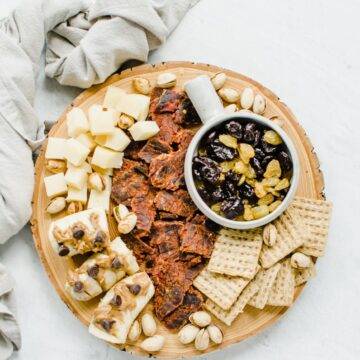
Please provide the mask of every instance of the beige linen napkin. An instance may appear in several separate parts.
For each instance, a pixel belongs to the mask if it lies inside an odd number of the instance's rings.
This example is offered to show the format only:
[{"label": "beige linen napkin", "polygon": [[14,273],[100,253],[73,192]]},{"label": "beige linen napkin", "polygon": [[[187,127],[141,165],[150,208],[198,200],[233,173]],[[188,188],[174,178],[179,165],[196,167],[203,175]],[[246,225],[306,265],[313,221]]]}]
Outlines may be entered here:
[{"label": "beige linen napkin", "polygon": [[[24,0],[23,4],[0,22],[0,244],[4,243],[27,223],[31,214],[31,199],[34,186],[32,152],[41,145],[44,138],[44,120],[38,118],[33,108],[36,80],[38,73],[41,54],[46,42],[46,74],[55,79],[61,84],[86,88],[94,84],[102,82],[125,62],[132,59],[146,61],[149,51],[161,45],[185,14],[198,0],[96,0]],[[20,346],[20,337],[13,314],[9,306],[12,306],[11,283],[2,266],[0,272],[0,356],[11,348]]]}]

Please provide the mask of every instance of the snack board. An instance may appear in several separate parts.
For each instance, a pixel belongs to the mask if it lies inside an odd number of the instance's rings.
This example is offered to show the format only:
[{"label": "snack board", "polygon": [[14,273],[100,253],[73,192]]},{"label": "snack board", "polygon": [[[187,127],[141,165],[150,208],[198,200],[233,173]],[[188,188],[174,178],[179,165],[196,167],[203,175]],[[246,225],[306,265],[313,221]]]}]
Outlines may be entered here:
[{"label": "snack board", "polygon": [[[322,199],[322,194],[324,182],[317,158],[307,137],[289,109],[270,91],[254,81],[234,72],[203,64],[197,64],[181,62],[159,64],[155,66],[146,65],[127,70],[118,75],[114,75],[103,84],[91,88],[76,98],[53,128],[49,135],[53,137],[67,137],[65,120],[67,112],[74,107],[79,107],[87,111],[92,104],[102,104],[108,86],[113,85],[132,93],[132,77],[139,76],[147,78],[154,84],[159,73],[170,71],[177,76],[177,84],[174,90],[181,90],[184,82],[204,73],[210,75],[224,71],[227,75],[227,85],[241,91],[246,87],[252,87],[266,98],[267,106],[264,116],[270,118],[277,117],[285,121],[283,128],[294,142],[297,149],[301,165],[300,182],[297,195],[312,199]],[[71,258],[59,258],[52,248],[47,235],[51,222],[58,216],[51,216],[44,211],[48,203],[43,180],[45,173],[45,151],[42,150],[36,164],[36,186],[33,201],[33,216],[31,220],[35,243],[40,257],[49,276],[60,296],[70,309],[87,326],[100,299],[96,298],[88,302],[79,302],[73,299],[65,290],[66,276],[68,269],[73,269],[78,266]],[[212,343],[205,352],[210,352],[232,345],[257,333],[269,326],[286,311],[288,307],[274,307],[266,306],[264,311],[251,306],[246,306],[243,313],[232,322],[231,326],[227,326],[213,317],[215,324],[219,324],[224,332],[224,341],[219,345]],[[192,344],[182,345],[177,339],[177,334],[158,324],[159,328],[158,333],[165,336],[166,340],[164,347],[156,353],[156,357],[165,358],[187,357],[202,354]],[[126,351],[140,355],[147,355],[138,345],[124,345]],[[112,238],[117,236],[116,222],[113,217],[108,216],[110,233]],[[295,299],[299,294],[304,286],[299,286],[296,291]],[[244,296],[252,293],[252,287],[243,292]],[[239,302],[239,311],[242,311],[241,298]],[[273,294],[274,301],[278,299]],[[315,246],[310,244],[310,249]]]}]

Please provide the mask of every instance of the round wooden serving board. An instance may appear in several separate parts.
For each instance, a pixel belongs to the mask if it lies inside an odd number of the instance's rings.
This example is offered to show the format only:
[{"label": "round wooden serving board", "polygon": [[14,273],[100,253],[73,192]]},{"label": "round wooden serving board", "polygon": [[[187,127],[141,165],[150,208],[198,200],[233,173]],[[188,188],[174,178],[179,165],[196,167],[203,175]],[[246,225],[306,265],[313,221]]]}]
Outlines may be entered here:
[{"label": "round wooden serving board", "polygon": [[[226,73],[228,77],[226,85],[241,90],[247,87],[252,87],[256,93],[260,93],[266,98],[267,106],[264,116],[269,118],[276,117],[284,120],[284,129],[293,141],[297,149],[301,165],[301,172],[298,195],[316,199],[322,198],[324,182],[317,157],[307,136],[287,106],[280,101],[278,97],[269,90],[253,80],[235,72],[204,64],[196,64],[188,62],[172,62],[156,65],[145,65],[126,70],[119,74],[113,76],[104,83],[89,89],[80,94],[65,111],[48,135],[58,137],[67,137],[65,120],[66,114],[73,106],[80,107],[86,111],[93,104],[101,104],[107,88],[110,84],[132,92],[132,77],[141,76],[148,78],[154,86],[158,73],[170,71],[176,74],[178,79],[176,89],[182,89],[184,82],[201,74],[206,74],[210,75],[221,71]],[[33,213],[31,221],[34,240],[38,253],[49,276],[59,295],[72,312],[87,326],[94,310],[99,300],[99,297],[89,302],[79,302],[71,298],[64,288],[67,270],[78,265],[71,259],[65,259],[58,256],[52,249],[48,240],[47,234],[50,223],[55,219],[44,211],[49,201],[46,195],[43,179],[47,174],[44,166],[46,142],[36,163],[36,184],[33,199]],[[216,321],[224,331],[224,342],[219,346],[211,344],[206,353],[230,346],[258,333],[272,324],[286,312],[287,308],[267,306],[264,310],[258,310],[248,305],[244,313],[240,315],[230,327]],[[177,340],[176,334],[160,326],[158,332],[166,336],[165,346],[155,357],[173,359],[183,357],[188,357],[201,354],[192,345],[182,345]],[[147,355],[135,344],[125,345],[125,350],[135,355]],[[109,219],[111,236],[115,237],[117,233],[114,220],[110,215]],[[303,287],[300,287],[295,294],[297,298]],[[88,341],[92,341],[91,334]]]}]

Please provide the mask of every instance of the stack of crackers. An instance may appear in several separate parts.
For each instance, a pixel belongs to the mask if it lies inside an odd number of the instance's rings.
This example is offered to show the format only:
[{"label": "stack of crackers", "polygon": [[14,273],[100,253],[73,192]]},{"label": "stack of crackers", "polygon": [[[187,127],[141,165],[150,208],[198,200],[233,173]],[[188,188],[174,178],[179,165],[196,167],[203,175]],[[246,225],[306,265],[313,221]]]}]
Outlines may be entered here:
[{"label": "stack of crackers", "polygon": [[[272,223],[276,227],[277,235],[275,243],[271,246],[267,246],[263,241],[263,228],[248,230],[235,230],[223,228],[218,235],[212,255],[207,266],[194,281],[194,285],[207,297],[205,307],[225,324],[230,326],[247,305],[263,310],[266,305],[277,306],[290,306],[294,300],[295,288],[302,284],[315,275],[315,258],[322,256],[325,250],[332,206],[329,202],[318,200],[295,197],[288,209]],[[311,266],[304,269],[297,269],[292,267],[290,259],[295,251],[310,256],[312,261]]]}]

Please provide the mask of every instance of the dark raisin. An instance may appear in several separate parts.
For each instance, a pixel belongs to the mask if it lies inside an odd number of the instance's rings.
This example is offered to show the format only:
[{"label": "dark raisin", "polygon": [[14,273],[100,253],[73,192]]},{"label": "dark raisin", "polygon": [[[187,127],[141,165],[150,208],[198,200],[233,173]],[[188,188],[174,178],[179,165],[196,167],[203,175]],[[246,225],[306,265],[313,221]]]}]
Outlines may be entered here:
[{"label": "dark raisin", "polygon": [[262,167],[265,169],[269,162],[275,158],[271,155],[269,155],[265,157],[261,162]]},{"label": "dark raisin", "polygon": [[102,319],[103,320],[99,320],[101,321],[99,322],[101,326],[105,331],[109,332],[114,324],[115,324],[115,321],[114,320]]},{"label": "dark raisin", "polygon": [[221,169],[215,161],[209,158],[205,157],[194,157],[193,162],[193,167],[194,175],[198,178],[211,184],[214,185],[219,181]]},{"label": "dark raisin", "polygon": [[229,134],[234,137],[238,140],[242,140],[243,135],[243,131],[242,126],[239,122],[233,120],[233,121],[228,122],[225,126],[225,131]]},{"label": "dark raisin", "polygon": [[78,239],[76,240],[80,240],[85,234],[85,232],[81,229],[76,229],[76,227],[73,231],[73,238]]},{"label": "dark raisin", "polygon": [[226,218],[233,219],[238,216],[242,215],[244,210],[244,206],[240,198],[234,197],[230,197],[222,202],[220,209]]},{"label": "dark raisin", "polygon": [[207,145],[214,141],[217,137],[218,135],[216,130],[213,131],[204,136],[204,138],[202,140],[202,144]]},{"label": "dark raisin", "polygon": [[255,198],[256,197],[254,189],[249,185],[245,183],[244,184],[240,186],[239,191],[240,196],[246,199],[251,200]]},{"label": "dark raisin", "polygon": [[222,187],[219,186],[215,188],[214,191],[212,191],[210,195],[211,195],[212,200],[211,201],[212,204],[215,203],[219,202],[225,199],[225,193]]},{"label": "dark raisin", "polygon": [[75,281],[73,288],[74,292],[78,293],[82,292],[84,288],[84,284],[80,281]]},{"label": "dark raisin", "polygon": [[95,237],[94,242],[96,244],[101,244],[105,242],[106,235],[103,231],[99,230],[101,231],[98,231]]},{"label": "dark raisin", "polygon": [[128,288],[131,294],[136,295],[138,295],[140,293],[141,287],[139,284],[130,284],[132,285],[127,285]]},{"label": "dark raisin", "polygon": [[241,175],[236,173],[231,170],[227,172],[225,176],[225,181],[234,183],[235,184],[236,184],[240,181]]},{"label": "dark raisin", "polygon": [[87,271],[88,275],[93,278],[96,278],[99,273],[99,267],[96,263],[94,266],[90,267]]},{"label": "dark raisin", "polygon": [[225,198],[232,197],[236,195],[237,195],[237,188],[236,183],[232,182],[228,181],[230,182],[226,182],[223,186],[223,191],[225,195]]},{"label": "dark raisin", "polygon": [[261,178],[264,172],[263,168],[259,160],[255,157],[250,160],[250,163],[256,174],[257,179]]},{"label": "dark raisin", "polygon": [[271,145],[262,139],[261,140],[261,144],[262,148],[266,154],[275,154],[277,151],[279,149],[275,146]]},{"label": "dark raisin", "polygon": [[122,299],[121,296],[116,294],[112,299],[110,303],[114,306],[120,307],[122,303]]},{"label": "dark raisin", "polygon": [[210,205],[214,202],[209,191],[204,187],[206,186],[201,186],[197,189],[199,194],[206,204]]},{"label": "dark raisin", "polygon": [[59,256],[66,256],[70,253],[70,249],[66,246],[64,245],[60,245],[58,251]]},{"label": "dark raisin", "polygon": [[221,228],[222,227],[218,224],[212,221],[211,219],[207,218],[205,220],[205,225],[207,229],[214,232],[218,232]]},{"label": "dark raisin", "polygon": [[207,152],[208,156],[214,160],[219,161],[226,161],[233,160],[238,154],[236,149],[230,148],[221,143],[219,139],[215,139],[214,141],[207,145]]},{"label": "dark raisin", "polygon": [[278,155],[277,158],[280,164],[280,165],[282,172],[286,172],[291,170],[292,168],[292,162],[290,157],[285,151],[281,151]]},{"label": "dark raisin", "polygon": [[266,156],[264,152],[261,148],[257,147],[255,149],[255,157],[261,160]]},{"label": "dark raisin", "polygon": [[123,265],[120,261],[118,257],[116,257],[112,260],[111,264],[111,268],[115,269],[119,269],[123,267]]},{"label": "dark raisin", "polygon": [[254,123],[247,123],[245,126],[245,128],[243,134],[243,138],[245,142],[251,143],[254,141],[255,137],[256,124]]},{"label": "dark raisin", "polygon": [[255,130],[254,133],[254,139],[251,145],[254,147],[255,147],[259,144],[261,137],[261,132],[259,130]]}]

